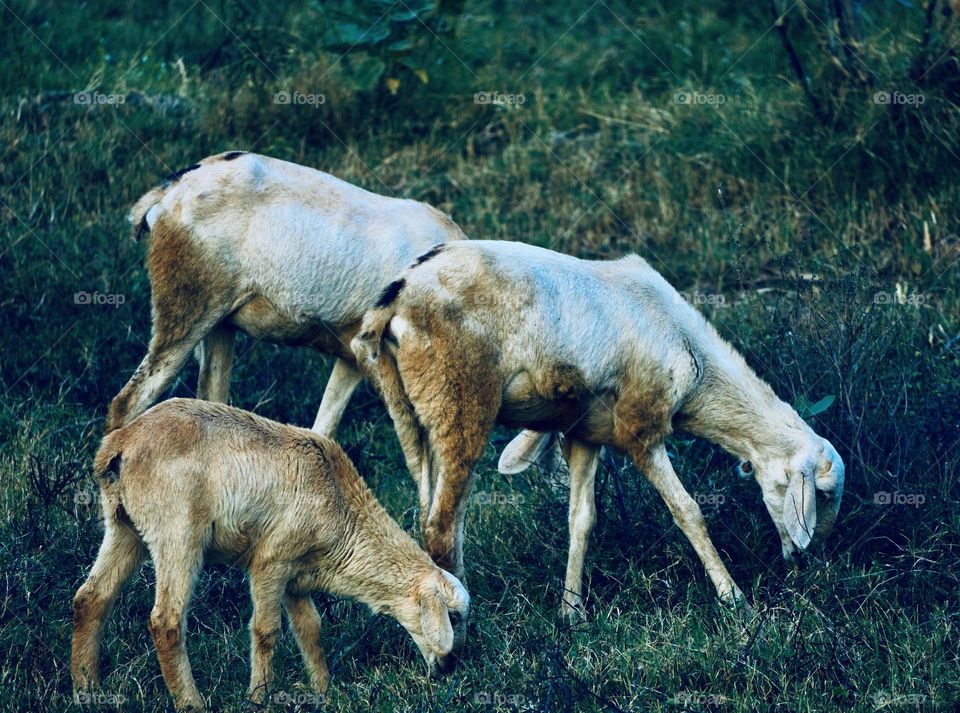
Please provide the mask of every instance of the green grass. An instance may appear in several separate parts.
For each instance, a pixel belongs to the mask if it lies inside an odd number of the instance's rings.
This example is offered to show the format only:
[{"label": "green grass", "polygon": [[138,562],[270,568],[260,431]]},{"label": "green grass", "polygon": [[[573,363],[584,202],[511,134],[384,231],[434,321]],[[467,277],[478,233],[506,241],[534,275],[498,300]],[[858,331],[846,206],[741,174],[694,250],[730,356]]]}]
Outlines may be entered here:
[{"label": "green grass", "polygon": [[[789,14],[791,35],[829,120],[818,121],[799,87],[765,4],[580,2],[563,4],[468,2],[439,39],[415,28],[428,83],[399,67],[396,95],[369,79],[369,56],[324,51],[333,18],[328,6],[260,1],[65,4],[19,0],[0,4],[0,275],[0,443],[0,711],[69,709],[70,600],[92,563],[101,534],[89,468],[107,405],[140,361],[149,337],[149,285],[142,266],[143,246],[130,242],[124,219],[131,202],[162,176],[213,152],[239,147],[314,166],[378,192],[425,200],[451,213],[470,237],[521,240],[596,259],[637,251],[694,300],[784,398],[798,405],[836,397],[810,424],[836,444],[849,469],[841,518],[824,550],[787,565],[756,487],[733,476],[733,459],[708,444],[675,437],[670,450],[689,490],[724,502],[704,510],[714,542],[760,614],[748,624],[718,605],[698,560],[652,489],[616,454],[605,460],[598,482],[599,519],[588,557],[588,622],[569,630],[556,617],[566,555],[566,495],[534,471],[510,478],[496,474],[495,459],[510,433],[498,432],[479,467],[477,491],[516,495],[503,507],[472,503],[467,524],[468,583],[475,599],[468,648],[455,676],[430,681],[403,630],[357,605],[319,596],[333,680],[325,710],[365,710],[951,710],[960,699],[958,588],[960,581],[960,299],[960,181],[956,18],[938,18],[920,71],[924,8],[875,4],[865,18],[863,53],[872,73],[866,86],[851,82],[827,55],[828,36],[818,18],[830,3],[795,6]],[[188,645],[198,685],[217,710],[241,709],[247,674],[247,589],[239,571],[212,569],[204,573],[188,623]],[[311,424],[330,366],[324,356],[240,339],[232,402],[284,422]],[[105,692],[126,698],[128,710],[170,708],[147,630],[154,572],[146,565],[123,593],[104,636]],[[411,533],[416,531],[415,493],[387,417],[374,393],[364,386],[351,404],[339,438],[386,507]],[[305,676],[290,634],[277,652],[278,691],[302,692]],[[918,107],[874,104],[876,90],[923,94]],[[118,307],[74,304],[80,290],[124,295]],[[280,91],[324,94],[319,107],[274,104]],[[473,102],[478,91],[523,95],[523,103],[493,107]],[[74,92],[124,95],[123,105],[77,105]],[[882,492],[924,495],[919,506],[876,504]],[[170,393],[192,396],[197,366],[190,365]],[[677,92],[702,93],[708,103],[677,104]]]}]

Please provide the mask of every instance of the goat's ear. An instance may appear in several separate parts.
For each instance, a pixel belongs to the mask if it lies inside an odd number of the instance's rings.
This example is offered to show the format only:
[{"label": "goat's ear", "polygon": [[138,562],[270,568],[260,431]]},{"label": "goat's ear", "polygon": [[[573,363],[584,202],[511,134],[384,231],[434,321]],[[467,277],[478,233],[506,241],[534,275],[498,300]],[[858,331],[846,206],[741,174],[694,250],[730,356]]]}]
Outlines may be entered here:
[{"label": "goat's ear", "polygon": [[420,599],[421,615],[421,631],[436,651],[447,653],[452,649],[454,636],[452,626],[449,619],[447,606],[442,599],[439,591],[434,588],[424,592]]},{"label": "goat's ear", "polygon": [[783,508],[783,515],[784,525],[792,541],[802,550],[809,545],[816,526],[816,494],[814,473],[811,468],[803,471],[790,473]]},{"label": "goat's ear", "polygon": [[539,460],[551,442],[552,433],[526,430],[516,436],[505,448],[498,462],[498,471],[502,474],[516,474],[524,471],[531,465]]}]

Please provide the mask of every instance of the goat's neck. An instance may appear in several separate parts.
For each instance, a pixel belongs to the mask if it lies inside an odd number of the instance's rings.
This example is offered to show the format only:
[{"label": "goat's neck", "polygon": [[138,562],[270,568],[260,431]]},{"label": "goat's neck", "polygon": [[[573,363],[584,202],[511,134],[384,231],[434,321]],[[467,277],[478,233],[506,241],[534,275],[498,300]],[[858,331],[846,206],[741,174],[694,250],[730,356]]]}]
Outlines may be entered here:
[{"label": "goat's neck", "polygon": [[735,456],[757,463],[774,458],[788,457],[806,445],[812,432],[792,407],[777,397],[770,386],[756,375],[738,354],[724,343],[723,358],[711,360],[706,364],[701,388],[682,408],[680,414],[682,428],[693,434],[714,442]]},{"label": "goat's neck", "polygon": [[334,593],[351,597],[379,611],[385,608],[393,608],[417,590],[424,576],[432,567],[432,563],[426,554],[389,516],[376,501],[370,500],[356,514],[325,589]]}]

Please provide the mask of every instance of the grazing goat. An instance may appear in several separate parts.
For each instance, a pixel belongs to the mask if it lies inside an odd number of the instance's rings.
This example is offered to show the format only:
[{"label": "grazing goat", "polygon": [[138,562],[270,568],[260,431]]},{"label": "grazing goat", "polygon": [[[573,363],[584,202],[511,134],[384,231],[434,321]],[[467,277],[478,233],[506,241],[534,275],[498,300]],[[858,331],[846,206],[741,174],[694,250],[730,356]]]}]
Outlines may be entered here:
[{"label": "grazing goat", "polygon": [[152,293],[152,336],[147,355],[110,406],[105,433],[127,424],[148,408],[167,388],[196,347],[200,361],[198,398],[227,402],[235,334],[238,328],[259,340],[312,347],[337,357],[312,429],[332,438],[352,393],[360,379],[349,344],[365,311],[373,307],[377,295],[414,257],[443,242],[466,239],[459,227],[443,213],[423,203],[376,195],[319,171],[264,156],[235,151],[207,158],[171,176],[137,201],[129,214],[135,239],[150,233],[147,261]]},{"label": "grazing goat", "polygon": [[[624,450],[661,495],[676,522],[693,545],[722,600],[741,602],[743,595],[730,576],[709,537],[699,507],[683,487],[668,458],[664,440],[676,428],[707,439],[753,465],[763,498],[780,536],[784,556],[808,546],[814,533],[824,537],[837,519],[845,468],[833,445],[818,435],[761,380],[690,304],[639,256],[612,261],[587,261],[516,242],[474,241],[446,244],[401,274],[377,309],[367,314],[353,345],[359,363],[378,384],[393,420],[410,470],[419,487],[421,528],[427,550],[440,566],[463,577],[463,526],[473,466],[484,448],[494,423],[565,434],[570,477],[570,549],[561,611],[569,617],[580,613],[583,559],[595,516],[594,477],[602,445]],[[510,470],[542,448],[548,434],[518,436],[501,467]]]},{"label": "grazing goat", "polygon": [[314,689],[323,694],[330,679],[320,641],[320,619],[309,592],[320,590],[357,599],[376,611],[391,615],[408,630],[431,668],[449,664],[455,626],[469,611],[469,595],[458,579],[438,568],[378,503],[338,444],[311,431],[279,424],[229,406],[191,399],[172,399],[159,405],[105,438],[94,460],[105,524],[104,538],[91,573],[74,598],[71,672],[77,692],[99,685],[99,640],[104,621],[120,589],[149,553],[156,568],[156,601],[149,621],[163,677],[178,708],[205,707],[193,679],[184,641],[184,616],[204,560],[225,561],[248,571],[253,602],[250,695],[258,703],[273,681],[272,658],[280,622],[281,601],[288,614]]}]

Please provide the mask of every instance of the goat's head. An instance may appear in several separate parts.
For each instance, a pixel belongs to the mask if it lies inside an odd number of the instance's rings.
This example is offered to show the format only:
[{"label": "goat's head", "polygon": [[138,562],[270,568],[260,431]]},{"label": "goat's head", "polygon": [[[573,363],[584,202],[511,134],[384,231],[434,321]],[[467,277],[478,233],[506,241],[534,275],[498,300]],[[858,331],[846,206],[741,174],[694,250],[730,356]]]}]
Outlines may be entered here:
[{"label": "goat's head", "polygon": [[455,634],[463,632],[469,612],[470,598],[466,589],[456,577],[435,566],[433,572],[422,580],[419,587],[403,608],[395,613],[397,619],[411,635],[432,672],[447,673],[456,666],[456,658],[453,652],[455,645]]},{"label": "goat's head", "polygon": [[797,549],[805,550],[814,539],[823,541],[836,522],[844,485],[844,462],[830,442],[811,433],[806,445],[787,458],[755,459],[755,462],[740,461],[737,472],[744,477],[754,476],[761,488],[763,499],[780,535],[784,559],[790,559]]}]

